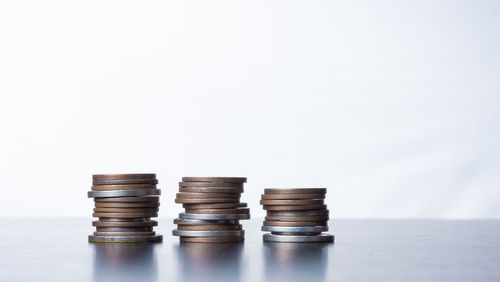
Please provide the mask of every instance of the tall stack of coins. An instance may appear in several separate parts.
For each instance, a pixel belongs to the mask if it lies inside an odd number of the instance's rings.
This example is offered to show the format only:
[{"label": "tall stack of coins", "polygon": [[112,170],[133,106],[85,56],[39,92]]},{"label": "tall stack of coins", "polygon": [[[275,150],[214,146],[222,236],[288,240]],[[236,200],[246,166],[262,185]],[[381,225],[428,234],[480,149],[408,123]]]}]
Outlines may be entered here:
[{"label": "tall stack of coins", "polygon": [[296,188],[292,189],[265,189],[264,195],[262,194],[260,203],[267,212],[263,226],[261,230],[271,232],[263,235],[264,241],[277,242],[333,242],[335,236],[323,232],[328,230],[329,211],[324,202],[326,192],[326,188]]},{"label": "tall stack of coins", "polygon": [[93,176],[93,185],[88,193],[88,198],[94,198],[95,205],[93,217],[98,217],[99,221],[93,221],[92,225],[97,228],[93,235],[89,235],[89,242],[127,242],[131,243],[154,242],[158,242],[162,241],[162,236],[157,234],[153,231],[153,227],[157,225],[157,221],[151,220],[152,217],[157,217],[159,208],[159,196],[161,192],[156,186],[158,182],[155,174],[99,174]]},{"label": "tall stack of coins", "polygon": [[180,236],[180,242],[221,243],[244,242],[244,231],[238,220],[250,219],[250,212],[246,203],[240,203],[240,198],[246,178],[234,177],[183,177],[179,185],[179,192],[176,196],[175,202],[183,205],[185,212],[179,214],[179,218],[175,219],[173,223],[177,224],[177,229],[172,231],[174,236]]}]

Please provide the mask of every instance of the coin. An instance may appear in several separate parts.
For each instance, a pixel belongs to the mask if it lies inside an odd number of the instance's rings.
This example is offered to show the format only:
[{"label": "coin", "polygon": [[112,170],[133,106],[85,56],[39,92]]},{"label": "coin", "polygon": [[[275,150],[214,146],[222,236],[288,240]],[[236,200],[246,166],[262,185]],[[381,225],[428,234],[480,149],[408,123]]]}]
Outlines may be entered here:
[{"label": "coin", "polygon": [[156,213],[160,210],[157,208],[94,208],[93,211],[99,213]]},{"label": "coin", "polygon": [[212,204],[183,204],[183,208],[194,209],[213,209],[230,208],[247,207],[247,203],[216,203]]},{"label": "coin", "polygon": [[132,184],[130,185],[101,185],[93,186],[92,185],[91,190],[98,191],[119,190],[125,190],[144,189],[157,189],[156,185],[150,184]]},{"label": "coin", "polygon": [[296,243],[317,242],[333,242],[334,240],[334,236],[329,234],[322,234],[314,236],[295,236],[297,235],[291,236],[280,235],[268,234],[264,234],[263,239],[268,242],[291,242]]},{"label": "coin", "polygon": [[328,190],[325,188],[278,188],[266,188],[264,191],[265,194],[288,193],[293,194],[325,194]]},{"label": "coin", "polygon": [[244,183],[248,180],[244,177],[183,177],[182,180],[184,182],[225,182],[240,183]]},{"label": "coin", "polygon": [[317,193],[319,194],[302,194],[282,193],[276,193],[274,194],[262,194],[261,197],[262,200],[282,200],[295,199],[299,200],[300,199],[323,199],[325,198],[325,194]]},{"label": "coin", "polygon": [[239,224],[237,225],[221,224],[223,225],[215,224],[205,224],[201,225],[178,225],[177,229],[179,230],[198,231],[221,230],[241,230],[243,226]]},{"label": "coin", "polygon": [[179,192],[203,193],[241,193],[245,190],[241,187],[180,187]]},{"label": "coin", "polygon": [[94,207],[103,208],[147,208],[152,207],[150,208],[155,208],[159,207],[160,203],[158,202],[154,202],[146,203],[148,202],[130,203],[104,203],[96,202]]},{"label": "coin", "polygon": [[239,224],[239,220],[202,220],[190,219],[186,219],[176,218],[178,219],[174,219],[174,224],[183,225],[202,225],[209,224],[209,225],[213,224],[222,225],[222,224],[229,225],[235,225]]},{"label": "coin", "polygon": [[156,226],[158,225],[157,221],[144,221],[140,222],[118,221],[94,221],[93,220],[92,225],[98,227],[149,227]]},{"label": "coin", "polygon": [[215,198],[240,198],[240,193],[177,193],[176,196],[177,198],[196,199]]},{"label": "coin", "polygon": [[135,184],[158,184],[158,180],[156,179],[131,179],[129,180],[99,180],[93,181],[93,185],[95,186],[100,185],[116,185]]},{"label": "coin", "polygon": [[137,190],[124,190],[102,191],[89,191],[88,193],[88,197],[91,198],[96,197],[94,198],[105,197],[126,197],[139,196],[160,195],[162,190],[158,189],[139,189]]},{"label": "coin", "polygon": [[289,216],[312,216],[329,215],[329,210],[327,209],[326,210],[322,210],[302,211],[267,211],[267,215],[270,216],[280,216],[284,217]]},{"label": "coin", "polygon": [[328,231],[328,226],[320,226],[300,227],[291,227],[271,226],[262,226],[262,231],[279,232],[299,233],[300,232],[319,232]]},{"label": "coin", "polygon": [[101,217],[100,216],[99,221],[103,221],[122,222],[141,222],[148,221],[150,220],[149,216],[148,218],[121,218],[105,217]]},{"label": "coin", "polygon": [[104,243],[108,242],[123,243],[136,243],[157,242],[161,242],[163,238],[162,235],[148,236],[101,236],[89,235],[89,242]]},{"label": "coin", "polygon": [[94,202],[98,203],[98,202],[102,203],[106,202],[107,203],[146,203],[155,203],[159,202],[159,197],[157,196],[148,196],[146,197],[120,197],[100,198],[94,198]]},{"label": "coin", "polygon": [[319,226],[326,226],[328,222],[324,221],[316,221],[298,222],[294,222],[274,221],[270,221],[266,220],[263,224],[265,226],[273,226],[292,227],[300,227]]},{"label": "coin", "polygon": [[98,180],[120,180],[141,179],[156,179],[156,174],[152,173],[145,173],[141,174],[94,174],[92,177],[93,181]]},{"label": "coin", "polygon": [[191,219],[212,220],[235,220],[250,219],[250,215],[248,214],[197,214],[181,213],[180,212],[179,217],[183,219]]},{"label": "coin", "polygon": [[175,236],[192,237],[229,237],[244,236],[244,230],[221,230],[201,231],[197,231],[177,230],[173,230],[172,234]]},{"label": "coin", "polygon": [[216,198],[196,199],[192,199],[180,198],[176,198],[175,201],[177,203],[222,203],[235,202],[239,202],[239,198]]},{"label": "coin", "polygon": [[96,227],[96,231],[101,232],[149,232],[153,230],[153,227]]},{"label": "coin", "polygon": [[92,216],[95,217],[106,217],[125,218],[140,218],[138,217],[144,218],[157,217],[157,213],[93,213]]},{"label": "coin", "polygon": [[308,210],[324,210],[328,207],[325,205],[314,205],[294,206],[279,206],[269,205],[271,206],[264,205],[263,208],[265,210],[280,211],[289,211]]},{"label": "coin", "polygon": [[324,204],[324,200],[320,199],[316,200],[312,199],[314,200],[261,200],[259,204],[267,206],[274,205],[286,206],[307,205],[322,205]]},{"label": "coin", "polygon": [[244,237],[180,237],[180,242],[183,243],[239,243],[244,241]]},{"label": "coin", "polygon": [[179,187],[186,187],[190,188],[197,187],[211,188],[209,187],[222,188],[235,188],[239,189],[243,188],[243,184],[241,183],[220,182],[179,182]]},{"label": "coin", "polygon": [[250,210],[247,208],[239,208],[237,209],[185,209],[186,213],[195,214],[249,214]]},{"label": "coin", "polygon": [[153,231],[149,232],[94,232],[94,235],[97,236],[153,236],[157,233]]},{"label": "coin", "polygon": [[326,221],[330,220],[328,215],[324,215],[322,216],[266,216],[265,219],[267,221],[272,221],[291,222],[295,222],[316,221]]}]

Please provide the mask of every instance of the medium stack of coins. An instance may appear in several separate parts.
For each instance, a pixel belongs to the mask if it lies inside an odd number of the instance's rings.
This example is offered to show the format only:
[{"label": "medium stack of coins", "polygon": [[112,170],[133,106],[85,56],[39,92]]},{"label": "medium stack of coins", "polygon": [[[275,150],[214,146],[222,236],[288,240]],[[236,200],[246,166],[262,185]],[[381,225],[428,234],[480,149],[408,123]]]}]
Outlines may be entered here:
[{"label": "medium stack of coins", "polygon": [[234,177],[183,177],[179,185],[179,192],[176,196],[175,202],[183,204],[186,213],[180,213],[178,218],[174,220],[174,224],[178,225],[177,229],[172,231],[174,236],[180,236],[180,242],[217,243],[223,243],[244,242],[244,231],[238,220],[250,219],[250,212],[246,203],[240,203],[240,198],[246,178]]},{"label": "medium stack of coins", "polygon": [[264,241],[275,242],[333,242],[334,236],[323,232],[328,230],[329,211],[324,203],[326,188],[295,188],[293,189],[265,189],[265,193],[262,195],[260,203],[267,212],[263,225],[262,230],[272,232],[263,235]]},{"label": "medium stack of coins", "polygon": [[127,242],[131,243],[158,242],[162,241],[162,236],[156,234],[153,230],[153,226],[157,226],[157,221],[151,220],[152,217],[157,217],[159,206],[159,196],[161,192],[156,186],[158,182],[155,174],[99,174],[93,176],[93,185],[91,189],[88,193],[88,198],[94,198],[95,205],[93,217],[98,217],[99,221],[93,221],[92,225],[96,227],[96,231],[93,235],[89,235],[89,242]]}]

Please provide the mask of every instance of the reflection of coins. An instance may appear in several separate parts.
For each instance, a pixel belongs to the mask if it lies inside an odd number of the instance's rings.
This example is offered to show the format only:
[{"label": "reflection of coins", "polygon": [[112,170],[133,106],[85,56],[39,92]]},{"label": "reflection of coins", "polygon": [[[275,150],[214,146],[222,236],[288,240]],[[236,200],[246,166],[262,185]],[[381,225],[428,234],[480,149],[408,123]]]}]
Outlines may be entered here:
[{"label": "reflection of coins", "polygon": [[263,239],[264,237],[264,241],[273,242],[291,242],[295,243],[316,242],[333,242],[334,240],[334,236],[329,234],[323,234],[311,236],[295,235],[282,235],[268,234],[264,234]]},{"label": "reflection of coins", "polygon": [[110,242],[121,243],[136,243],[161,242],[163,237],[161,236],[163,235],[147,236],[101,236],[89,235],[89,241],[91,242],[102,243]]},{"label": "reflection of coins", "polygon": [[213,182],[232,183],[244,183],[248,180],[244,177],[183,177],[182,180],[184,182]]},{"label": "reflection of coins", "polygon": [[237,243],[242,242],[244,241],[244,237],[180,237],[180,242],[189,243]]}]

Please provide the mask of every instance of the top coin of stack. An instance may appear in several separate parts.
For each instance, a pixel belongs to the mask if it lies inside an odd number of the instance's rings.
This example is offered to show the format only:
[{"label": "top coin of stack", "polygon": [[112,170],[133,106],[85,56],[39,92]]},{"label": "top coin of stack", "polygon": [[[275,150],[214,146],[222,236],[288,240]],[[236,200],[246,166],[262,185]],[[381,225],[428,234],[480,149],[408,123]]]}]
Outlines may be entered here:
[{"label": "top coin of stack", "polygon": [[265,189],[265,193],[262,194],[260,203],[267,212],[262,230],[271,232],[271,234],[264,234],[264,241],[283,242],[332,242],[334,238],[331,234],[321,233],[328,230],[329,211],[324,203],[326,188],[294,188],[292,189]]},{"label": "top coin of stack", "polygon": [[99,174],[93,176],[93,185],[91,189],[88,193],[88,198],[94,198],[95,204],[93,216],[100,219],[92,223],[96,230],[93,235],[89,235],[89,242],[158,242],[162,240],[162,236],[156,234],[153,230],[153,226],[157,226],[157,222],[149,218],[156,217],[159,209],[159,196],[161,192],[156,186],[158,182],[155,174]]},{"label": "top coin of stack", "polygon": [[175,202],[183,204],[183,208],[185,208],[185,213],[179,214],[179,218],[175,219],[174,223],[178,225],[177,229],[173,231],[173,235],[180,236],[180,242],[187,242],[218,243],[241,242],[244,240],[244,231],[238,220],[250,219],[250,213],[246,203],[240,203],[240,198],[246,178],[234,177],[183,177],[179,185],[179,192],[176,196]]}]

